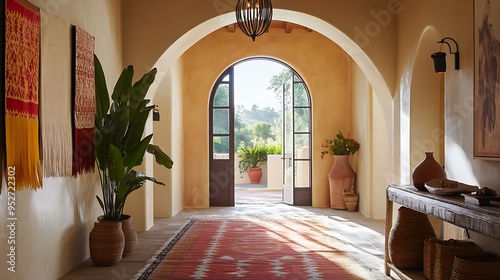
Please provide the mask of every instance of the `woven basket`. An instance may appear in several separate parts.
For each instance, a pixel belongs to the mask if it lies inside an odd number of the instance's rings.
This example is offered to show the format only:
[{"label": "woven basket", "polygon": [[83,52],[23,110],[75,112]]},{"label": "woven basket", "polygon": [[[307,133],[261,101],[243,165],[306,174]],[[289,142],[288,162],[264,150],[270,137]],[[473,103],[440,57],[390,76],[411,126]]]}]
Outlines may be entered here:
[{"label": "woven basket", "polygon": [[89,239],[90,255],[92,260],[95,265],[104,266],[116,265],[122,258],[124,247],[124,235],[122,231],[122,224],[119,222],[95,222],[92,231],[90,232]]},{"label": "woven basket", "polygon": [[496,280],[500,279],[500,257],[496,256],[492,254],[478,254],[474,255],[459,255],[455,256],[451,276],[451,280],[491,280],[495,279]]},{"label": "woven basket", "polygon": [[133,223],[132,219],[130,215],[122,215],[123,220],[119,221],[122,223],[122,229],[124,236],[125,239],[123,256],[127,256],[128,255],[132,252],[136,245],[138,240],[137,233],[133,224]]},{"label": "woven basket", "polygon": [[357,207],[359,198],[359,195],[356,193],[348,192],[344,192],[343,195],[343,199],[345,203],[347,210],[351,211],[355,211]]},{"label": "woven basket", "polygon": [[449,280],[451,276],[455,255],[462,254],[477,254],[482,252],[481,248],[473,242],[468,240],[459,240],[449,239],[451,240],[435,242],[435,257],[433,271],[430,279],[434,279],[438,280],[443,279]]},{"label": "woven basket", "polygon": [[431,238],[427,238],[424,242],[424,247],[423,272],[424,276],[428,279],[433,279],[433,276],[432,278],[435,262],[435,255],[436,243],[441,242],[445,242],[442,240],[437,238],[429,237]]},{"label": "woven basket", "polygon": [[398,210],[398,217],[390,232],[388,244],[390,257],[391,261],[396,267],[406,269],[423,269],[424,241],[429,237],[437,237],[426,215],[401,206]]}]

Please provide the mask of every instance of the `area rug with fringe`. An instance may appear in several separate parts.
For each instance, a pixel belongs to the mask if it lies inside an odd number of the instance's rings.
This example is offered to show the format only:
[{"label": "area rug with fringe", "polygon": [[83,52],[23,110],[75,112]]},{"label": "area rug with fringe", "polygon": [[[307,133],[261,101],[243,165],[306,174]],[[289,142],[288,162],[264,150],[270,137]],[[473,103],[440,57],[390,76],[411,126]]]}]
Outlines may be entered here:
[{"label": "area rug with fringe", "polygon": [[259,220],[225,219],[206,220],[192,219],[167,242],[135,277],[135,279],[388,279],[371,258],[380,258],[384,256],[371,256],[368,258],[353,245],[340,240],[322,220],[293,219]]}]

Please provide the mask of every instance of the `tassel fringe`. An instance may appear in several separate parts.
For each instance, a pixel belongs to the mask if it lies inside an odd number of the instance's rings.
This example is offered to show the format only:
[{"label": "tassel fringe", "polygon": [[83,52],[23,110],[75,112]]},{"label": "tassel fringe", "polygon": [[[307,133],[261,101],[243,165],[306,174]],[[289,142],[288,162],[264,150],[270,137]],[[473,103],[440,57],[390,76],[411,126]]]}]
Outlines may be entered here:
[{"label": "tassel fringe", "polygon": [[39,147],[38,119],[14,117],[6,114],[6,147],[7,167],[15,167],[16,190],[30,189],[35,190],[42,188],[43,184],[43,180],[41,164],[40,160]]}]

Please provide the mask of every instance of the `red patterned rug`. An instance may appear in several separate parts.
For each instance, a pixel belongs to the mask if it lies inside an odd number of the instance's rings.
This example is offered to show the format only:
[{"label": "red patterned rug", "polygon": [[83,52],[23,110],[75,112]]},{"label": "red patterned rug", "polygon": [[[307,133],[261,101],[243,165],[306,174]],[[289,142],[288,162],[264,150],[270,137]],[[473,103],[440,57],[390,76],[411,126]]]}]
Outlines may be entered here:
[{"label": "red patterned rug", "polygon": [[283,220],[276,220],[253,221],[247,220],[192,220],[171,240],[159,254],[152,259],[152,263],[139,273],[138,279],[387,279],[380,268],[366,262],[360,254],[351,249],[352,245],[343,243],[328,233],[323,221],[309,220]]}]

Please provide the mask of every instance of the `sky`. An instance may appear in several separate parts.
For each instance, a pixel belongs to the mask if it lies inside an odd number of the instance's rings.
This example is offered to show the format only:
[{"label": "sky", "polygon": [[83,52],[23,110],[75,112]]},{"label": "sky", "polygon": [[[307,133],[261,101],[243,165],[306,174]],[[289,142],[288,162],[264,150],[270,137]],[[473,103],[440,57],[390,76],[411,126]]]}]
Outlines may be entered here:
[{"label": "sky", "polygon": [[235,106],[240,105],[244,105],[246,109],[250,109],[255,104],[261,108],[269,107],[273,108],[277,111],[281,110],[281,105],[271,90],[267,90],[271,77],[281,72],[286,67],[279,63],[270,60],[262,59],[256,59],[240,63],[235,66]]}]

